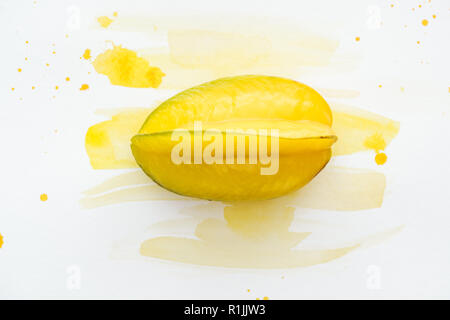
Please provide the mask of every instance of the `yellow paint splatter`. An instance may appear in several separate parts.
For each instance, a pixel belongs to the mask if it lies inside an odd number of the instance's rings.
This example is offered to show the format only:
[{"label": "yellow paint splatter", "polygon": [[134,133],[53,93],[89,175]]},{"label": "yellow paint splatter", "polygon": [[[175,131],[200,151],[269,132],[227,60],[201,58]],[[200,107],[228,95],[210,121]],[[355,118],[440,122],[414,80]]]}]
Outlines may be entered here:
[{"label": "yellow paint splatter", "polygon": [[359,42],[360,41],[360,37],[356,37],[355,40],[355,41]]},{"label": "yellow paint splatter", "polygon": [[114,12],[113,15],[114,17],[118,17],[118,12]]},{"label": "yellow paint splatter", "polygon": [[382,88],[382,85],[381,84],[377,87]]},{"label": "yellow paint splatter", "polygon": [[375,161],[377,164],[378,165],[382,165],[386,163],[387,159],[387,155],[384,153],[377,153],[375,157]]},{"label": "yellow paint splatter", "polygon": [[266,296],[262,299],[264,300],[268,300],[270,299]]},{"label": "yellow paint splatter", "polygon": [[423,19],[422,21],[422,25],[425,26],[427,26],[429,23],[427,19]]},{"label": "yellow paint splatter", "polygon": [[18,72],[22,72],[22,69],[20,68],[18,68]]},{"label": "yellow paint splatter", "polygon": [[0,232],[0,248],[3,246],[4,242],[2,234]]},{"label": "yellow paint splatter", "polygon": [[113,20],[106,16],[100,16],[102,17],[98,17],[97,20],[101,27],[106,28],[113,22]]},{"label": "yellow paint splatter", "polygon": [[11,88],[12,91],[16,90],[14,89],[16,88]]},{"label": "yellow paint splatter", "polygon": [[70,81],[70,77],[66,77],[65,79],[66,81]]},{"label": "yellow paint splatter", "polygon": [[136,52],[119,46],[113,46],[115,47],[97,56],[97,57],[93,63],[95,70],[99,73],[108,76],[111,84],[128,87],[141,88],[158,88],[162,81],[162,79],[165,75],[160,68],[150,66],[147,60],[138,56]]},{"label": "yellow paint splatter", "polygon": [[43,203],[44,202],[48,200],[48,195],[44,193],[40,195],[40,199]]},{"label": "yellow paint splatter", "polygon": [[91,57],[91,51],[90,49],[86,49],[84,52],[82,57],[86,60],[89,60]]},{"label": "yellow paint splatter", "polygon": [[376,133],[371,136],[368,137],[364,142],[364,146],[370,149],[377,151],[383,150],[385,149],[387,144],[386,143],[385,139],[384,139],[382,134],[378,133]]},{"label": "yellow paint splatter", "polygon": [[432,15],[433,19],[436,19],[437,15],[436,17],[436,14],[434,14]]},{"label": "yellow paint splatter", "polygon": [[89,89],[89,85],[87,84],[82,84],[80,88],[80,91],[88,90]]}]

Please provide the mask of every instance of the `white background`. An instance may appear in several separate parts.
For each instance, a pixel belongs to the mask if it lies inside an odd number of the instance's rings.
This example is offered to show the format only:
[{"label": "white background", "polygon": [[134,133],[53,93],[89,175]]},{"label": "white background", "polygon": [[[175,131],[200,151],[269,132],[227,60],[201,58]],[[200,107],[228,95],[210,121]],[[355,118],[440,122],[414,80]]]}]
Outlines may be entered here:
[{"label": "white background", "polygon": [[[0,249],[0,298],[174,298],[253,299],[266,296],[272,299],[338,298],[450,298],[450,234],[449,153],[450,63],[449,57],[450,9],[448,1],[302,1],[45,1],[10,1],[0,0],[0,28],[2,37],[0,90],[2,99],[0,111],[0,134],[1,138],[0,231],[6,244]],[[301,80],[315,87],[358,90],[361,94],[352,103],[401,122],[400,133],[387,150],[389,160],[385,166],[377,168],[370,153],[337,159],[339,165],[366,167],[382,171],[388,178],[383,208],[361,213],[329,213],[330,219],[345,221],[358,214],[374,217],[373,222],[394,221],[405,225],[403,231],[391,239],[376,246],[355,251],[338,260],[314,267],[286,270],[241,270],[195,266],[143,258],[113,259],[109,255],[117,243],[143,231],[154,223],[179,216],[178,211],[185,203],[154,202],[128,203],[91,210],[81,210],[79,203],[82,191],[117,173],[92,170],[84,150],[84,137],[88,127],[103,119],[93,113],[98,108],[151,106],[153,101],[171,96],[174,92],[112,87],[105,77],[95,74],[89,64],[79,62],[85,48],[103,47],[112,34],[95,27],[95,18],[115,11],[121,16],[141,14],[148,16],[234,14],[291,19],[337,38],[342,51],[350,51],[362,58],[356,70],[325,75],[310,73]],[[369,11],[374,6],[379,9],[382,26],[374,29],[368,27]],[[80,271],[80,288],[73,290],[66,285],[72,271],[71,266]],[[80,29],[71,30],[67,23],[73,7],[80,12]],[[381,287],[375,290],[366,284],[374,267],[380,272]],[[138,34],[128,33],[115,38],[139,42],[146,38]],[[78,90],[82,83],[88,83],[92,88],[84,93]],[[50,199],[44,203],[39,200],[39,194],[46,192]],[[425,29],[420,22],[424,17],[431,22]],[[140,241],[131,242],[137,251]],[[362,37],[358,44],[354,40],[356,36]],[[70,75],[70,85],[63,82]]]}]

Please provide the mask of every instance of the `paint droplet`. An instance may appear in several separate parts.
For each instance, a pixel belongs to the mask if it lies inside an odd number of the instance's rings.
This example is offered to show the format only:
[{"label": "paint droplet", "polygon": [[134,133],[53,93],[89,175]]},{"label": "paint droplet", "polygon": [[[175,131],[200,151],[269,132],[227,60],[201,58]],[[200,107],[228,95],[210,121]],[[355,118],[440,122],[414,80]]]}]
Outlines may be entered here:
[{"label": "paint droplet", "polygon": [[97,19],[97,20],[101,27],[106,28],[114,21],[106,16],[102,16]]},{"label": "paint droplet", "polygon": [[360,37],[356,37],[355,40],[355,41],[359,42],[360,41]]},{"label": "paint droplet", "polygon": [[427,26],[429,23],[427,19],[423,19],[422,21],[422,25],[425,26]]},{"label": "paint droplet", "polygon": [[4,240],[2,239],[4,239],[1,233],[0,234],[0,248],[3,246],[4,242]]},{"label": "paint droplet", "polygon": [[44,193],[40,195],[40,199],[43,203],[44,202],[48,200],[48,195]]},{"label": "paint droplet", "polygon": [[80,91],[83,91],[89,89],[89,85],[87,84],[82,84],[80,88]]},{"label": "paint droplet", "polygon": [[84,52],[82,57],[86,60],[89,60],[91,57],[91,51],[90,49],[86,49]]},{"label": "paint droplet", "polygon": [[376,161],[377,165],[382,165],[386,163],[387,159],[387,155],[384,153],[378,153],[377,155],[376,153],[375,159],[375,163]]}]

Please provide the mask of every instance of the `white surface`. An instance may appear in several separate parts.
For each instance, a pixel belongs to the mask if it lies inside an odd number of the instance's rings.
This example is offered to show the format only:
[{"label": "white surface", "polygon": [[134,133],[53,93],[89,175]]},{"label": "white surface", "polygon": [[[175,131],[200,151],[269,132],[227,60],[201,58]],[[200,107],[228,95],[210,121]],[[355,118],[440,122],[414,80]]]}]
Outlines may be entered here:
[{"label": "white surface", "polygon": [[[2,31],[0,132],[3,145],[0,161],[1,178],[0,231],[6,244],[0,250],[0,298],[252,298],[267,296],[272,299],[333,298],[450,298],[450,200],[449,193],[450,164],[448,112],[450,107],[449,51],[450,9],[448,1],[344,1],[66,1],[8,1],[0,0],[0,27]],[[370,153],[338,159],[338,163],[373,168],[386,173],[388,183],[383,207],[369,212],[350,214],[372,215],[374,222],[384,223],[388,220],[407,225],[403,231],[390,240],[374,247],[357,250],[338,260],[319,266],[289,270],[259,271],[201,267],[147,259],[114,260],[109,257],[113,245],[134,234],[138,235],[155,222],[181,216],[176,212],[184,203],[156,202],[130,203],[82,211],[78,203],[82,191],[117,173],[92,170],[84,150],[84,138],[87,128],[103,118],[94,115],[95,109],[108,107],[147,106],[172,94],[153,90],[111,87],[105,77],[97,75],[87,63],[81,64],[79,59],[85,48],[103,48],[106,40],[123,39],[140,41],[141,34],[114,35],[109,32],[92,28],[98,15],[111,15],[115,10],[121,15],[222,14],[244,14],[302,20],[311,30],[320,25],[323,32],[329,30],[341,41],[341,49],[359,54],[364,58],[356,71],[328,75],[309,73],[302,81],[317,87],[359,90],[362,94],[351,103],[401,122],[400,133],[387,150],[389,160],[385,166],[376,168]],[[367,27],[368,7],[372,5],[379,8],[383,27],[372,30]],[[79,30],[67,29],[68,9],[73,5],[80,9],[81,24]],[[81,286],[78,291],[67,287],[71,266],[78,266],[81,273]],[[376,266],[381,273],[381,288],[373,291],[367,284],[371,266]],[[334,222],[341,216],[343,225],[350,215],[346,213],[329,213]],[[77,90],[82,83],[88,83],[92,89],[83,93]],[[43,204],[38,196],[45,191],[50,200]],[[425,17],[431,24],[425,29],[419,22]],[[361,36],[361,42],[355,45],[354,36]],[[70,84],[65,84],[65,76],[72,78]],[[303,214],[314,216],[315,212],[311,210]]]}]

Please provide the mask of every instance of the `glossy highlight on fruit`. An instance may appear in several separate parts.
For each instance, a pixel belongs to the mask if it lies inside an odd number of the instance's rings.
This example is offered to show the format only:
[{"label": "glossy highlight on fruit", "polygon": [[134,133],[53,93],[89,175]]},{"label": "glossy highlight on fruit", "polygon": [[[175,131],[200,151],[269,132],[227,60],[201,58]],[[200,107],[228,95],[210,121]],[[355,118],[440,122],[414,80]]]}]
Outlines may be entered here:
[{"label": "glossy highlight on fruit", "polygon": [[[131,148],[136,161],[148,176],[165,188],[179,194],[203,199],[228,201],[268,199],[278,197],[298,189],[315,177],[331,158],[331,147],[337,138],[331,129],[332,119],[331,111],[327,103],[314,89],[292,80],[268,76],[250,75],[219,79],[186,90],[165,101],[150,114],[137,135],[132,138]],[[203,154],[211,150],[210,144],[220,141],[212,155],[223,155],[223,160],[209,164],[204,161],[176,164],[171,157],[172,151],[181,142],[177,139],[173,139],[173,133],[183,129],[190,141],[191,155],[196,151],[195,142],[201,141],[200,149]],[[245,141],[245,163],[237,163],[238,147],[234,146],[234,163],[226,160],[227,151],[226,147],[230,132],[234,141]],[[262,174],[262,170],[269,165],[261,160],[262,150],[266,148],[274,162],[276,156],[277,167],[273,174]],[[250,162],[250,147],[257,145],[258,162]],[[201,132],[194,131],[195,123],[202,123]],[[274,151],[275,141],[279,150]],[[210,135],[211,131],[215,133],[214,139]]]}]

